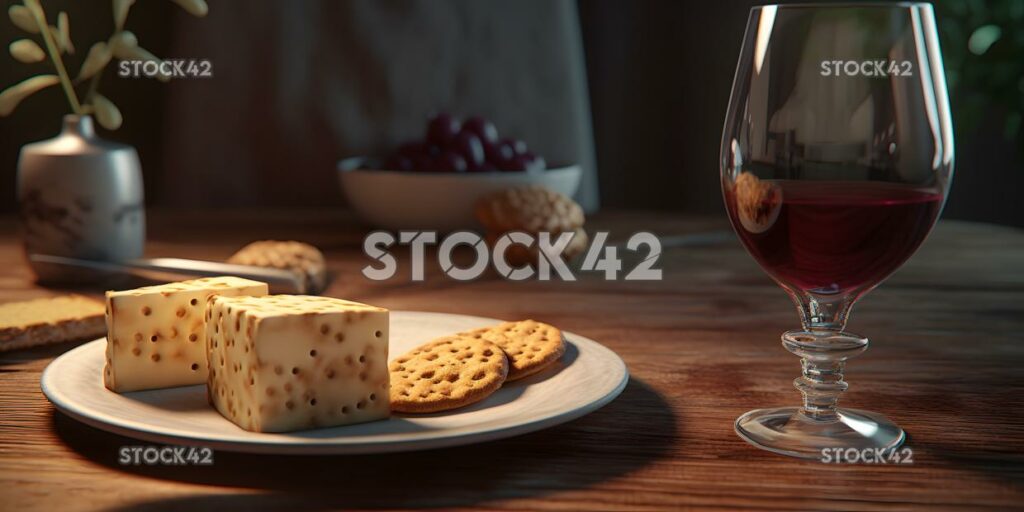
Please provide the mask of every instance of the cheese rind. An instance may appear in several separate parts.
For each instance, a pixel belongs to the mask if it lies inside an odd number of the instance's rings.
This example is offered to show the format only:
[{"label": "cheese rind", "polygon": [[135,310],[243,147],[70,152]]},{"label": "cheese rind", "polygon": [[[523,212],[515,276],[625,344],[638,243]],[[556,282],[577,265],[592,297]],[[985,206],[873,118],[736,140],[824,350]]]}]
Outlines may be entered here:
[{"label": "cheese rind", "polygon": [[104,385],[116,393],[205,383],[207,376],[207,361],[205,337],[205,317],[208,296],[216,295],[266,295],[269,291],[266,283],[233,277],[212,277],[122,291],[107,291],[106,299],[107,346]]},{"label": "cheese rind", "polygon": [[386,309],[333,298],[306,296],[272,295],[263,297],[212,297],[207,312],[207,344],[210,366],[208,385],[208,400],[223,416],[244,429],[257,432],[282,432],[371,421],[389,417],[388,314]]}]

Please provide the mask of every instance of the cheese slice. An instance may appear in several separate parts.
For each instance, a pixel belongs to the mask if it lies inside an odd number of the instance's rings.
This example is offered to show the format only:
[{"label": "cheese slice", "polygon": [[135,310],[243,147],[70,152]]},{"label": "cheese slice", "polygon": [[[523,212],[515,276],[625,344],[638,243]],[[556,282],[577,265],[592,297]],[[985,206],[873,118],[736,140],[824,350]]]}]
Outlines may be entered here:
[{"label": "cheese slice", "polygon": [[212,297],[207,312],[207,344],[210,366],[208,385],[208,400],[222,415],[244,429],[257,432],[282,432],[371,421],[389,417],[388,326],[388,309],[332,298],[307,296],[272,295],[263,297]]},{"label": "cheese slice", "polygon": [[109,390],[124,392],[204,383],[207,378],[207,361],[205,337],[205,315],[208,297],[215,295],[266,295],[269,287],[265,283],[233,277],[212,277],[122,291],[107,291],[106,298],[107,344],[104,383]]}]

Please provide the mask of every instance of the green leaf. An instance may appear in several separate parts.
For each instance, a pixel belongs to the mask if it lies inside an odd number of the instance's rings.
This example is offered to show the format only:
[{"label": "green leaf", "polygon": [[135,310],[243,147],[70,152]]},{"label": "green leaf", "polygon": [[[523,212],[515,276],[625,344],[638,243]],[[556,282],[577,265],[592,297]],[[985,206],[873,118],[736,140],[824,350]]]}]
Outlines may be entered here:
[{"label": "green leaf", "polygon": [[117,130],[121,125],[123,120],[122,115],[118,108],[107,98],[99,94],[95,94],[92,103],[96,118],[100,125],[109,130]]},{"label": "green leaf", "polygon": [[983,55],[995,42],[999,40],[1002,34],[1001,28],[996,25],[990,24],[978,28],[973,32],[968,41],[968,47],[971,52],[976,55]]},{"label": "green leaf", "polygon": [[23,63],[34,63],[43,61],[46,57],[46,55],[42,48],[34,41],[29,39],[22,39],[12,42],[9,46],[9,52],[15,59]]},{"label": "green leaf", "polygon": [[[160,58],[140,47],[136,46],[130,50],[130,59],[133,59],[145,61],[151,61],[161,65],[163,61]],[[169,75],[162,73],[157,73],[156,78],[162,82],[167,82],[171,79]]]},{"label": "green leaf", "polygon": [[[151,61],[159,64],[163,62],[160,58],[140,47],[134,34],[129,31],[122,31],[111,38],[113,56],[122,60],[130,60]],[[163,82],[169,81],[170,76],[162,73],[157,75],[157,79]]]},{"label": "green leaf", "polygon": [[8,9],[9,18],[14,25],[24,31],[34,34],[39,32],[39,29],[29,9],[23,5],[13,5]]},{"label": "green leaf", "polygon": [[112,0],[112,7],[114,18],[115,26],[118,31],[123,29],[129,11],[131,7],[135,2],[135,0]]},{"label": "green leaf", "polygon": [[58,38],[59,44],[64,52],[70,54],[75,54],[75,49],[72,43],[70,35],[69,20],[67,13],[62,10],[58,15],[58,22],[57,26],[58,30]]},{"label": "green leaf", "polygon": [[9,115],[23,99],[36,92],[45,88],[59,83],[60,79],[55,75],[40,75],[28,79],[12,86],[0,93],[0,118]]},{"label": "green leaf", "polygon": [[65,49],[61,43],[60,36],[59,32],[56,26],[50,25],[49,24],[48,29],[53,40],[56,45],[57,51],[61,53],[66,53]]},{"label": "green leaf", "polygon": [[90,49],[81,67],[76,81],[81,81],[90,78],[105,67],[111,59],[112,55],[111,50],[105,42],[96,42]]},{"label": "green leaf", "polygon": [[135,58],[133,51],[137,47],[138,43],[136,36],[131,31],[120,31],[111,37],[110,42],[110,48],[114,56],[120,59],[130,59]]},{"label": "green leaf", "polygon": [[208,12],[208,6],[205,0],[171,0],[190,14],[196,17],[204,17]]}]

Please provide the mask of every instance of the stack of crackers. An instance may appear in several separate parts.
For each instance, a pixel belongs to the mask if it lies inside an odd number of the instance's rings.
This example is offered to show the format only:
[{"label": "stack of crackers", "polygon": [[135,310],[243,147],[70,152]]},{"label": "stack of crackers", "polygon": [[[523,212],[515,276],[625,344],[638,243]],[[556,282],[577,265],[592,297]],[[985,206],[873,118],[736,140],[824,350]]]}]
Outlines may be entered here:
[{"label": "stack of crackers", "polygon": [[302,242],[290,241],[265,240],[253,242],[242,248],[228,259],[227,263],[288,270],[300,277],[300,288],[299,293],[320,293],[326,288],[327,280],[327,274],[324,256],[316,247]]},{"label": "stack of crackers", "polygon": [[497,391],[505,382],[518,380],[537,373],[553,365],[565,353],[566,345],[560,330],[550,325],[532,320],[505,323],[442,337],[416,348],[392,361],[388,367],[391,375],[390,398],[392,411],[411,413],[430,413],[454,409],[480,401]]},{"label": "stack of crackers", "polygon": [[[506,189],[483,197],[476,202],[475,213],[477,219],[486,229],[485,237],[491,246],[506,233],[519,231],[531,234],[536,238],[541,232],[549,233],[553,242],[563,233],[572,233],[572,238],[560,255],[567,260],[585,251],[589,240],[584,228],[584,213],[580,205],[565,195],[538,185],[531,185],[522,187]],[[505,254],[508,263],[519,265],[533,264],[537,262],[538,252],[537,243],[529,247],[515,244],[509,247]]]}]

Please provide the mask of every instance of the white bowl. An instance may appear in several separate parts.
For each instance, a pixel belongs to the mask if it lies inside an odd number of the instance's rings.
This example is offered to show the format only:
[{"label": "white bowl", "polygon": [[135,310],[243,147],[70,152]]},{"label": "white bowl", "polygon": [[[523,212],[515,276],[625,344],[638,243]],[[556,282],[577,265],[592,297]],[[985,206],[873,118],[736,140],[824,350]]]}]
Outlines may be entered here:
[{"label": "white bowl", "polygon": [[478,198],[489,193],[519,186],[537,184],[572,197],[580,185],[581,169],[576,165],[532,172],[502,172],[456,173],[417,172],[365,169],[369,160],[361,156],[340,160],[338,167],[340,183],[350,205],[362,219],[376,226],[393,230],[435,230],[447,232],[463,229],[476,229],[480,227],[474,216],[474,205]]}]

